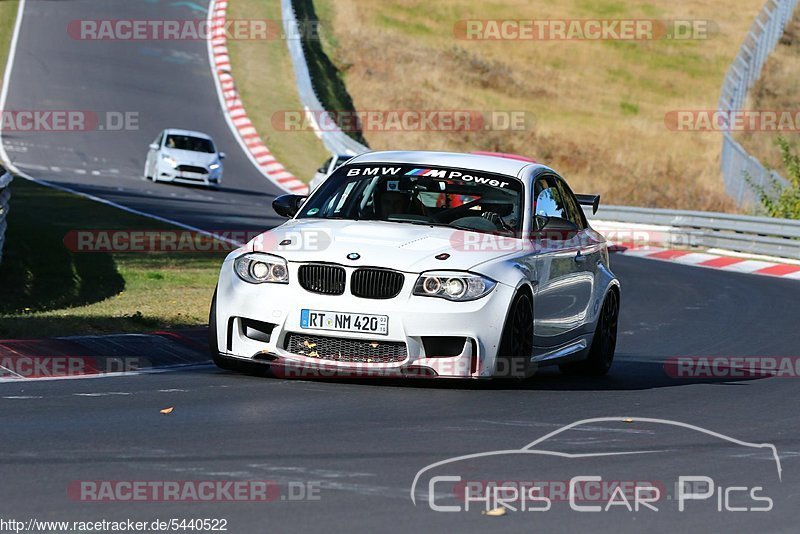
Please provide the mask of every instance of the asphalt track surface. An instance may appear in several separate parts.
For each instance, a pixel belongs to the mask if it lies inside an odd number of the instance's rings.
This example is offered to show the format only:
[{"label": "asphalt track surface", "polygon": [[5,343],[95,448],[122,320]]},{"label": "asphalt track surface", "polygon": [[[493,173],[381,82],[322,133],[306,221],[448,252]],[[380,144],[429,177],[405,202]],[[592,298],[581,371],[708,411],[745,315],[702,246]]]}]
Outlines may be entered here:
[{"label": "asphalt track surface", "polygon": [[[82,0],[58,1],[30,0],[26,4],[6,106],[6,110],[86,110],[97,113],[106,129],[74,132],[4,131],[3,141],[8,156],[20,170],[35,177],[107,199],[138,210],[153,213],[207,230],[249,230],[274,226],[277,221],[270,202],[281,191],[259,173],[241,149],[225,121],[210,72],[206,41],[106,41],[73,39],[66,29],[71,21],[81,19],[175,19],[205,18],[206,13],[197,9],[207,2],[177,2],[166,0]],[[182,128],[204,131],[214,138],[220,151],[226,152],[223,183],[220,191],[182,185],[156,184],[141,180],[148,146],[164,128]],[[137,124],[130,128],[108,131],[115,124],[105,124],[107,114],[136,113]]]},{"label": "asphalt track surface", "polygon": [[[610,375],[599,379],[567,377],[548,370],[528,381],[465,382],[288,380],[224,372],[207,365],[181,371],[108,378],[0,384],[0,518],[71,520],[227,518],[229,532],[453,531],[586,531],[795,532],[799,485],[798,378],[672,378],[663,364],[673,356],[798,356],[800,288],[796,281],[716,271],[614,255],[611,263],[623,286],[617,359]],[[62,33],[67,21],[77,18],[166,18],[167,3],[140,1],[28,1],[7,109],[104,107],[142,111],[147,129],[103,135],[33,134],[3,137],[14,160],[43,167],[86,168],[97,158],[121,176],[39,171],[31,174],[206,228],[273,221],[265,217],[243,220],[241,206],[266,206],[274,191],[237,149],[217,108],[202,43],[148,43],[160,53],[138,54],[134,43],[74,43]],[[411,485],[419,471],[434,462],[483,451],[514,450],[571,422],[594,417],[632,417],[634,422],[593,422],[547,440],[549,450],[581,454],[649,450],[649,454],[575,458],[507,454],[455,464],[436,473],[468,480],[565,481],[574,476],[599,475],[609,481],[658,481],[665,492],[657,511],[617,507],[607,512],[576,512],[557,497],[547,512],[512,512],[500,517],[483,516],[476,507],[457,513],[433,512],[425,497],[427,471],[411,502]],[[159,128],[175,125],[205,129],[229,152],[226,191],[215,193],[146,184],[137,178],[144,148]],[[67,491],[71,483],[93,481],[273,480],[282,497],[272,502],[82,502]],[[717,486],[761,486],[774,503],[771,512],[717,511],[719,490],[707,501],[690,501],[680,513],[672,486],[679,476],[709,475]],[[780,480],[772,453],[675,426],[635,421],[638,416],[689,423],[747,442],[774,444],[783,467]],[[455,484],[439,484],[435,502],[453,505]],[[172,64],[160,58],[175,49],[195,58],[185,64]],[[288,499],[290,488],[310,487],[316,499]],[[759,506],[763,503],[734,497],[729,505]],[[215,197],[206,203],[179,196],[197,194]],[[175,18],[192,14],[176,8]],[[170,416],[158,411],[174,405]]]}]

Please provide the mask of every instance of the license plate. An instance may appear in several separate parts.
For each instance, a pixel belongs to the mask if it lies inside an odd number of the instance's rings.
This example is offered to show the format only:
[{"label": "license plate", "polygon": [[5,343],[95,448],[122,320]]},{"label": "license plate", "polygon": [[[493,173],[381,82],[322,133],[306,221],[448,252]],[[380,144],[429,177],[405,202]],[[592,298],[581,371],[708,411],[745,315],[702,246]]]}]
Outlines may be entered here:
[{"label": "license plate", "polygon": [[385,335],[388,335],[388,316],[351,313],[342,313],[338,312],[303,309],[301,311],[300,326],[304,329],[312,329],[338,331],[357,332]]}]

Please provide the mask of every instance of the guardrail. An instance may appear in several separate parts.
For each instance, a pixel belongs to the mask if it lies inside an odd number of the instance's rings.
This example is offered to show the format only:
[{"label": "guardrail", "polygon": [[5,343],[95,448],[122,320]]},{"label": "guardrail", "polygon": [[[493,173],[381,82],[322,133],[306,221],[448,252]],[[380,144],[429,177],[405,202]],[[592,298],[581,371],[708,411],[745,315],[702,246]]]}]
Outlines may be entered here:
[{"label": "guardrail", "polygon": [[644,208],[621,206],[601,206],[596,215],[587,212],[587,217],[594,223],[604,224],[608,221],[656,227],[653,235],[658,235],[662,232],[672,238],[672,243],[692,247],[723,249],[753,255],[761,255],[800,260],[800,220],[796,220],[736,215],[721,213]]},{"label": "guardrail", "polygon": [[5,237],[5,232],[7,225],[6,219],[10,206],[10,198],[11,194],[9,185],[13,179],[12,175],[4,169],[0,167],[0,196],[0,263],[2,260],[3,248]]},{"label": "guardrail", "polygon": [[[763,65],[783,34],[784,30],[790,21],[798,0],[768,0],[753,23],[749,32],[734,61],[729,68],[724,80],[717,109],[722,112],[742,110],[746,104],[748,91],[759,78]],[[721,169],[726,191],[741,206],[754,203],[757,199],[756,195],[745,179],[745,173],[750,176],[753,182],[766,187],[770,182],[769,177],[776,178],[780,183],[788,184],[778,173],[765,168],[758,159],[750,155],[733,137],[730,131],[724,131],[721,158]]]},{"label": "guardrail", "polygon": [[[301,39],[286,39],[287,44],[295,73],[296,83],[299,96],[308,120],[314,129],[315,134],[320,138],[327,149],[333,154],[343,154],[356,155],[368,151],[369,148],[354,140],[337,127],[334,120],[325,120],[326,125],[324,129],[318,126],[317,118],[327,113],[315,92],[303,49]],[[298,23],[291,0],[281,0],[281,7],[285,35],[297,35],[301,33],[297,31]]]}]

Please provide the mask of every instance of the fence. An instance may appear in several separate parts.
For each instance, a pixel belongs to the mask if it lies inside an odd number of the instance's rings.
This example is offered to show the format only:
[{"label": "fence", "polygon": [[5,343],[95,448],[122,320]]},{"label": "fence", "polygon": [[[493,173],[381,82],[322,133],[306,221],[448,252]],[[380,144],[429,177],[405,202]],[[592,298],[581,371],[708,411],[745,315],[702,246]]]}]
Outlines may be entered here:
[{"label": "fence", "polygon": [[[755,20],[733,63],[731,64],[724,80],[718,105],[720,111],[732,111],[744,109],[749,89],[759,79],[763,65],[771,52],[776,46],[791,18],[798,0],[768,0]],[[721,169],[726,191],[741,206],[754,203],[757,199],[756,195],[745,179],[745,174],[749,175],[754,183],[769,187],[771,176],[783,184],[788,183],[775,172],[767,169],[754,157],[749,154],[733,137],[729,131],[724,131],[721,158]]]},{"label": "fence", "polygon": [[[337,127],[333,126],[322,129],[317,126],[316,118],[325,113],[325,109],[318,98],[314,89],[304,52],[301,39],[286,39],[295,73],[297,89],[309,123],[314,127],[315,134],[320,138],[327,149],[333,154],[342,154],[355,155],[369,150],[369,148],[351,138]],[[282,17],[286,36],[301,33],[296,31],[298,24],[291,0],[281,0]],[[329,120],[326,124],[333,125],[335,121]]]},{"label": "fence", "polygon": [[6,220],[9,209],[10,199],[11,194],[9,186],[12,180],[12,176],[4,169],[0,167],[0,195],[0,261],[2,261],[3,248],[7,224]]},{"label": "fence", "polygon": [[605,221],[639,224],[658,228],[652,235],[664,235],[673,237],[672,243],[687,244],[700,248],[717,248],[749,254],[770,256],[800,260],[800,220],[795,220],[736,215],[708,212],[688,211],[601,205],[596,215],[587,214],[593,225],[598,225],[598,231]]}]

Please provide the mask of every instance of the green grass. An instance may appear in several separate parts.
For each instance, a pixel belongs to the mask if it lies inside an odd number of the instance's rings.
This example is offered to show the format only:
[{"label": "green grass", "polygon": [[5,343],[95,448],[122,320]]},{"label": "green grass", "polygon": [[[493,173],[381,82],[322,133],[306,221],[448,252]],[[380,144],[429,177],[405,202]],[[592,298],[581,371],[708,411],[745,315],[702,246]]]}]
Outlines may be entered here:
[{"label": "green grass", "polygon": [[[273,126],[273,117],[286,111],[295,112],[303,109],[297,94],[294,73],[286,42],[282,39],[258,40],[238,40],[230,39],[228,43],[233,75],[242,100],[249,117],[265,143],[281,163],[301,180],[308,181],[320,165],[329,155],[320,141],[312,131],[283,131]],[[229,3],[228,20],[269,20],[281,22],[282,18],[280,4],[277,0],[233,0]]]},{"label": "green grass", "polygon": [[13,183],[4,255],[0,268],[0,338],[38,338],[63,335],[150,331],[156,329],[184,328],[206,324],[211,297],[225,252],[193,253],[140,253],[72,252],[65,246],[64,237],[72,230],[177,230],[171,226],[18,178]]}]

